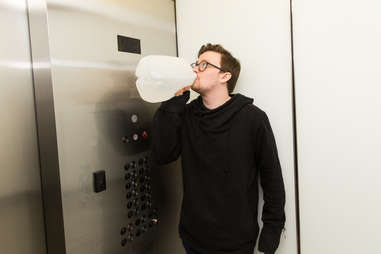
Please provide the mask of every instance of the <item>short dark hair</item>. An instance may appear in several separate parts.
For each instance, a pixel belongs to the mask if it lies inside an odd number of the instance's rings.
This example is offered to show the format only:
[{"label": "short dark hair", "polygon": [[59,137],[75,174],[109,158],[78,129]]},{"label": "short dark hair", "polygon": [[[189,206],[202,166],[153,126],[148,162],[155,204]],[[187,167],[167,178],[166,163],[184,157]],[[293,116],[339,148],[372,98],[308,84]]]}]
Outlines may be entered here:
[{"label": "short dark hair", "polygon": [[221,68],[225,71],[230,72],[232,76],[230,80],[229,79],[227,83],[228,93],[232,93],[236,85],[240,72],[241,66],[239,60],[232,56],[232,55],[229,51],[224,48],[219,44],[215,44],[207,43],[201,47],[198,53],[198,57],[205,52],[210,51],[216,52],[221,54]]}]

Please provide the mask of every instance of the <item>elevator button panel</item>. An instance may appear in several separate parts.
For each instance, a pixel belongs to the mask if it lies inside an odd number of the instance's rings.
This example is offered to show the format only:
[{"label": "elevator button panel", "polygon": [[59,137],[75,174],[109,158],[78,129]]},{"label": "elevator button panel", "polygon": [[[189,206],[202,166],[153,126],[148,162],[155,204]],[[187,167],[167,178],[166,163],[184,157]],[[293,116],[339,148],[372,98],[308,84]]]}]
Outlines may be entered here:
[{"label": "elevator button panel", "polygon": [[132,242],[143,237],[145,233],[152,229],[159,221],[158,216],[157,209],[152,206],[151,179],[149,157],[148,153],[132,160],[127,161],[124,166],[125,194],[126,203],[125,207],[126,211],[126,220],[127,224],[122,226],[120,231],[121,239],[121,246],[127,246],[129,242]]},{"label": "elevator button panel", "polygon": [[129,154],[135,154],[148,151],[150,143],[151,123],[151,119],[147,118],[146,114],[140,114],[133,112],[128,115],[128,119],[125,123],[124,128],[126,131],[125,135],[121,137],[121,141],[127,145],[127,149]]}]

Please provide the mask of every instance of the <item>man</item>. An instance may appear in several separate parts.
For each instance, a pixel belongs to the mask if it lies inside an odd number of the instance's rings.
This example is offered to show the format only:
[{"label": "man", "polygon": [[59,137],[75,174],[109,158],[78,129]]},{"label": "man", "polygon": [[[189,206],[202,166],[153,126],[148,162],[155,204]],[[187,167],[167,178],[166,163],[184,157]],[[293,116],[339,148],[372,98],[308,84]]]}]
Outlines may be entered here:
[{"label": "man", "polygon": [[[269,121],[265,113],[253,104],[253,100],[240,94],[232,94],[240,72],[240,62],[220,45],[207,44],[200,48],[197,62],[191,65],[197,76],[192,85],[179,90],[173,98],[162,103],[154,115],[152,141],[152,159],[155,164],[164,164],[174,161],[181,155],[183,174],[183,197],[179,229],[179,233],[187,253],[216,254],[252,254],[259,232],[257,220],[258,192],[258,184],[259,178],[265,195],[262,219],[264,225],[259,238],[259,250],[267,254],[273,254],[278,247],[281,233],[285,222],[284,206],[285,202],[285,194],[283,180],[275,141]],[[190,88],[201,95],[188,104]]]}]

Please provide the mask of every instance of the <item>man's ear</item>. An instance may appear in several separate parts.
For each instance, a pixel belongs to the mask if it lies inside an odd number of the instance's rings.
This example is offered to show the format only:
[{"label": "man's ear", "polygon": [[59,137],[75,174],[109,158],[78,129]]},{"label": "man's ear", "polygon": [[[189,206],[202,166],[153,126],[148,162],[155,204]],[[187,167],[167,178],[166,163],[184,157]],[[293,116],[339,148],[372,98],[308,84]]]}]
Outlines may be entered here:
[{"label": "man's ear", "polygon": [[222,81],[223,83],[227,82],[231,79],[232,75],[230,72],[225,72],[224,74],[223,72]]}]

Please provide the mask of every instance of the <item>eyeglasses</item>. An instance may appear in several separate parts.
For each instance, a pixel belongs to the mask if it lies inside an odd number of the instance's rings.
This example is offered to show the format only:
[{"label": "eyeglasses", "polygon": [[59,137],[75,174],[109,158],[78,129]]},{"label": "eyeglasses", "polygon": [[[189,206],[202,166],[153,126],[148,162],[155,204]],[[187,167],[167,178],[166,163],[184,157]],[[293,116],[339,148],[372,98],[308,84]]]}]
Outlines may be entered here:
[{"label": "eyeglasses", "polygon": [[201,72],[205,71],[208,66],[209,65],[210,65],[218,69],[223,72],[227,72],[222,69],[222,68],[210,63],[206,61],[202,61],[199,63],[196,62],[191,64],[192,69],[193,68],[198,67],[198,70]]}]

